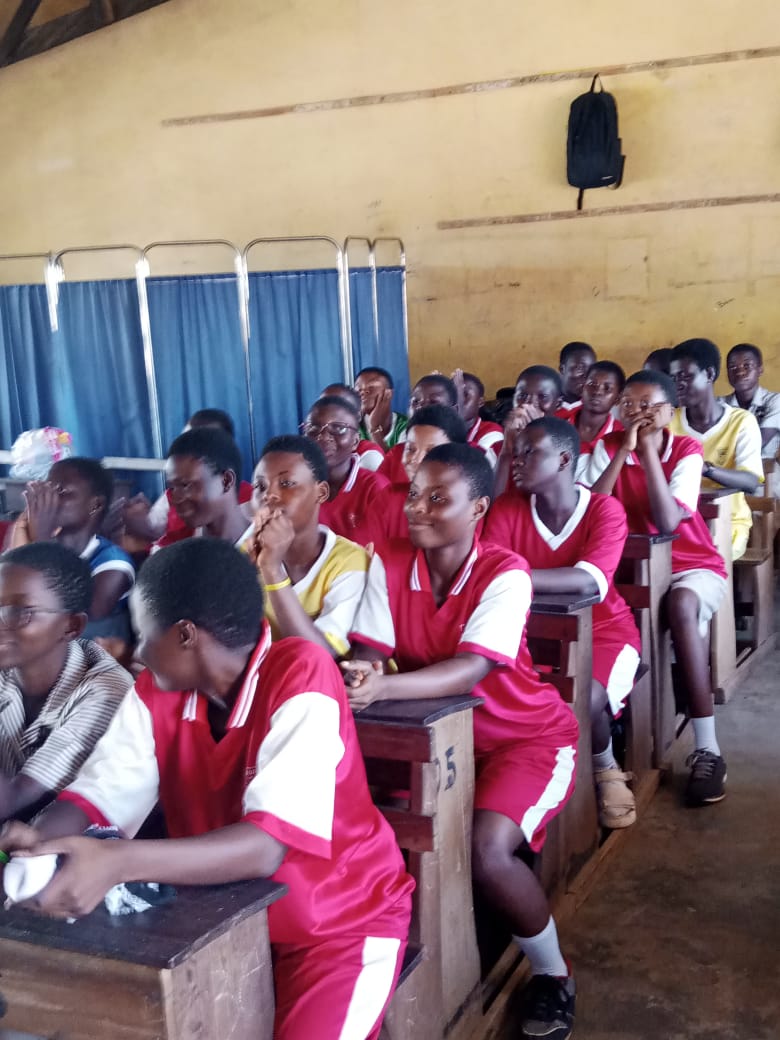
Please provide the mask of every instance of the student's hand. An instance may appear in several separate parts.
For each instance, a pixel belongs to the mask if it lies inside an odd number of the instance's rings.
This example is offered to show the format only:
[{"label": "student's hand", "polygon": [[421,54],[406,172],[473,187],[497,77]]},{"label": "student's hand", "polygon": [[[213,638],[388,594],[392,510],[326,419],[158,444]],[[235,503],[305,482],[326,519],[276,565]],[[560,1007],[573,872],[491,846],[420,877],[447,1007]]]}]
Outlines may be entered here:
[{"label": "student's hand", "polygon": [[70,836],[43,842],[17,854],[24,857],[55,854],[61,857],[60,865],[54,877],[42,891],[18,906],[58,918],[70,918],[83,916],[91,912],[103,899],[110,888],[122,881],[121,865],[125,840],[103,840],[78,836]]},{"label": "student's hand", "polygon": [[359,711],[368,706],[375,701],[381,699],[381,680],[384,673],[384,667],[382,661],[372,661],[353,660],[340,663],[343,671],[347,697],[353,711]]},{"label": "student's hand", "polygon": [[622,443],[622,447],[625,451],[633,453],[637,450],[639,430],[648,427],[652,427],[653,420],[651,415],[643,414],[626,426]]},{"label": "student's hand", "polygon": [[385,388],[378,396],[371,410],[364,415],[364,420],[367,432],[371,436],[376,433],[382,436],[389,434],[392,423],[392,409],[391,404],[394,391],[390,388]]},{"label": "student's hand", "polygon": [[457,368],[452,372],[450,377],[455,386],[457,393],[457,409],[459,414],[462,414],[464,399],[465,382],[462,368]]},{"label": "student's hand", "polygon": [[16,820],[9,820],[0,829],[0,850],[8,853],[31,848],[39,842],[40,836],[37,830],[33,827]]},{"label": "student's hand", "polygon": [[141,539],[149,540],[149,515],[151,504],[144,494],[140,493],[127,500],[123,500],[123,519],[125,531],[130,536]]},{"label": "student's hand", "polygon": [[59,509],[59,493],[53,484],[47,481],[31,481],[23,493],[26,503],[27,530],[31,541],[50,541],[61,531],[57,521]]},{"label": "student's hand", "polygon": [[295,538],[295,533],[292,523],[281,510],[271,510],[264,507],[255,514],[255,529],[251,540],[254,559],[264,581],[271,582],[278,580],[276,576],[283,565],[284,558]]},{"label": "student's hand", "polygon": [[514,455],[517,437],[527,426],[533,420],[542,418],[544,413],[535,404],[525,403],[512,408],[505,418],[504,425],[504,441],[501,449],[505,454]]},{"label": "student's hand", "polygon": [[123,498],[119,498],[110,504],[106,512],[100,529],[100,533],[114,543],[119,543],[125,532],[125,526],[124,513],[127,500]]}]

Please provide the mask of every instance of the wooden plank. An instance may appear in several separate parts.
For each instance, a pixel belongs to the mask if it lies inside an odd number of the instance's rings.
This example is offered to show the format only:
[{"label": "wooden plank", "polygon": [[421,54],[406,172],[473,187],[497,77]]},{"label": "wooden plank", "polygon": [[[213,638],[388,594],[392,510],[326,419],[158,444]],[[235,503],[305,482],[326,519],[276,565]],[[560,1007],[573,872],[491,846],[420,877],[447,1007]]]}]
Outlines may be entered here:
[{"label": "wooden plank", "polygon": [[431,734],[424,728],[415,728],[411,726],[393,725],[363,719],[359,713],[355,718],[356,731],[363,756],[367,758],[381,758],[404,762],[425,762],[430,760],[432,751]]},{"label": "wooden plank", "polygon": [[39,8],[41,0],[21,0],[16,9],[0,42],[0,66],[6,65],[14,55],[22,41],[27,27]]},{"label": "wooden plank", "polygon": [[706,520],[716,548],[723,558],[727,576],[726,593],[717,612],[712,619],[710,629],[710,665],[712,685],[716,704],[722,704],[728,700],[732,686],[732,680],[737,670],[736,633],[733,588],[731,505],[728,489],[723,489],[726,494],[711,491],[701,494],[699,501],[699,511]]},{"label": "wooden plank", "polygon": [[437,822],[436,817],[383,805],[379,802],[378,807],[387,821],[393,829],[398,844],[401,849],[417,852],[433,852],[439,843],[437,839]]}]

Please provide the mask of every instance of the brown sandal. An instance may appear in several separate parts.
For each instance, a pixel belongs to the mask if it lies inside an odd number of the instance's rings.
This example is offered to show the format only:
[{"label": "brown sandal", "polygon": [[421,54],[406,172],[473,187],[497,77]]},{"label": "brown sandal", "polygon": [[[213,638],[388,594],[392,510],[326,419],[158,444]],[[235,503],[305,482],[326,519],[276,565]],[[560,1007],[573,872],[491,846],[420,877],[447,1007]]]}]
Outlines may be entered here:
[{"label": "brown sandal", "polygon": [[631,826],[636,820],[636,808],[634,795],[626,783],[634,777],[631,772],[623,772],[618,769],[605,769],[594,772],[597,793],[599,825],[609,829],[619,829]]}]

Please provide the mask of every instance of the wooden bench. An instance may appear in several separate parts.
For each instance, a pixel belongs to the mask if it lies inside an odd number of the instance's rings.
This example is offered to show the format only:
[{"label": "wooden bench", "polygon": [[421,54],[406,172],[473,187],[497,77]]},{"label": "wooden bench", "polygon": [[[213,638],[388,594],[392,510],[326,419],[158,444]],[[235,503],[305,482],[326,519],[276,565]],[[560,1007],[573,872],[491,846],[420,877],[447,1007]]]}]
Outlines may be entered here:
[{"label": "wooden bench", "polygon": [[481,701],[468,696],[413,701],[377,702],[354,716],[373,798],[393,828],[416,884],[407,962],[385,1019],[382,1036],[394,1040],[465,1040],[481,1022],[480,964],[475,932],[471,870],[471,843],[474,785],[473,710]]},{"label": "wooden bench", "polygon": [[752,619],[747,638],[743,639],[741,630],[737,629],[738,652],[737,663],[738,667],[751,655],[771,649],[774,644],[774,571],[775,503],[773,499],[760,496],[746,496],[746,500],[752,511],[753,524],[747,550],[743,556],[733,564],[734,582],[735,614],[737,618]]},{"label": "wooden bench", "polygon": [[188,1040],[198,1037],[237,1040],[272,1040],[274,1011],[273,981],[267,923],[267,907],[286,892],[286,886],[264,880],[217,886],[179,888],[174,903],[138,914],[112,918],[102,906],[72,925],[16,908],[0,915],[0,1024],[5,1029],[60,1040]]}]

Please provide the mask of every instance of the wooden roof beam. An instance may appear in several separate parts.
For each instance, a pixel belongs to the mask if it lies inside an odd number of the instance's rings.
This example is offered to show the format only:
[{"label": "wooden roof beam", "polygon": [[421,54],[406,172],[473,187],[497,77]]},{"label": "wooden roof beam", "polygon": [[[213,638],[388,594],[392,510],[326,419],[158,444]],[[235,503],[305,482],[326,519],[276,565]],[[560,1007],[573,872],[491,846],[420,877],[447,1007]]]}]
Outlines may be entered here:
[{"label": "wooden roof beam", "polygon": [[21,0],[0,42],[0,66],[7,64],[13,56],[23,39],[26,29],[40,6],[41,0]]}]

